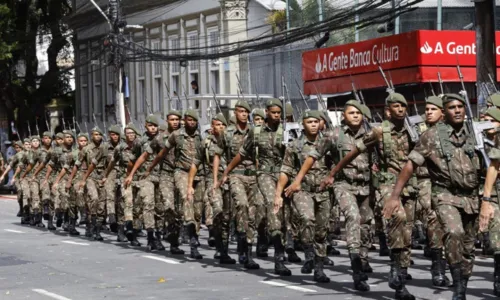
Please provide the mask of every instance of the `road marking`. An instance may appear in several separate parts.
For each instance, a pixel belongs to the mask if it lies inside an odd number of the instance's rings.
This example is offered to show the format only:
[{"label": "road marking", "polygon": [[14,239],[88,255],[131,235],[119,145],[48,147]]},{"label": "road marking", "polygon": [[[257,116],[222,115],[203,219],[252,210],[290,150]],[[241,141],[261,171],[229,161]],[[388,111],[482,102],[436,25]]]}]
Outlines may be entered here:
[{"label": "road marking", "polygon": [[37,293],[41,294],[54,299],[61,300],[72,300],[69,298],[67,298],[63,296],[41,289],[33,289],[31,290]]},{"label": "road marking", "polygon": [[282,287],[297,291],[313,293],[317,292],[318,291],[290,284],[288,284],[272,281],[260,281],[258,282],[262,283],[278,287]]},{"label": "road marking", "polygon": [[181,263],[175,260],[164,258],[156,257],[158,256],[143,255],[142,257],[146,258],[160,261],[171,264],[179,264]]},{"label": "road marking", "polygon": [[15,233],[25,233],[25,232],[17,230],[9,229],[4,229],[5,231]]},{"label": "road marking", "polygon": [[64,243],[76,245],[88,246],[91,244],[85,243],[83,243],[71,241],[62,241],[62,243]]}]

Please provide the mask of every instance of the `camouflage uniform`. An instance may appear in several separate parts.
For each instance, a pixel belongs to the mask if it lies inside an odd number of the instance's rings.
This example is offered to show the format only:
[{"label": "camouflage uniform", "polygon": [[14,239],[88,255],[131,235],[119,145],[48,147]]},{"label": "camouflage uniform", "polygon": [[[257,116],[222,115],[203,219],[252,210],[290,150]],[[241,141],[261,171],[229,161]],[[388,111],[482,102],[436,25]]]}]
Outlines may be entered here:
[{"label": "camouflage uniform", "polygon": [[[46,168],[43,168],[39,173],[36,178],[33,179],[30,183],[31,194],[32,198],[33,210],[36,211],[41,212],[40,202],[42,199],[42,202],[46,201],[50,198],[50,194],[43,192],[44,188],[40,189],[40,185],[43,181],[45,177],[46,173]],[[51,148],[47,149],[42,145],[39,150],[32,156],[29,163],[35,167],[47,163],[50,154]],[[42,194],[44,194],[45,198],[43,197],[41,198]]]},{"label": "camouflage uniform", "polygon": [[[408,155],[413,147],[408,131],[405,127],[397,128],[391,121],[384,121],[380,127],[373,128],[365,137],[362,141],[358,141],[356,145],[361,152],[372,146],[378,147],[380,155],[380,167],[381,171],[379,176],[380,192],[383,203],[389,198],[393,190],[398,175],[408,160]],[[401,259],[399,263],[404,274],[410,265],[411,247],[411,237],[414,219],[415,207],[416,185],[416,179],[414,176],[411,182],[406,186],[401,197],[402,208],[387,221],[387,233],[389,245],[393,259]]]},{"label": "camouflage uniform", "polygon": [[478,197],[479,177],[478,170],[481,166],[477,154],[474,149],[474,136],[468,134],[465,126],[457,133],[451,126],[445,123],[439,123],[435,126],[427,130],[421,137],[419,142],[410,154],[408,158],[418,165],[428,162],[432,166],[429,170],[432,186],[432,208],[436,210],[440,222],[444,231],[444,244],[447,258],[456,288],[465,282],[465,287],[472,272],[475,255],[474,243],[477,230],[477,221],[479,205]]},{"label": "camouflage uniform", "polygon": [[[23,150],[19,151],[21,152],[18,152],[13,156],[9,159],[9,166],[12,170],[16,171],[17,167],[20,167],[22,163],[21,163],[23,156]],[[15,185],[17,193],[17,200],[19,204],[20,210],[21,212],[23,209],[23,190],[21,186],[21,182],[16,177]]]},{"label": "camouflage uniform", "polygon": [[[66,179],[62,178],[55,189],[51,192],[55,198],[54,207],[56,212],[56,216],[58,220],[57,225],[59,228],[63,221],[63,217],[68,208],[68,202],[69,194],[65,188],[66,183]],[[71,155],[72,149],[67,149],[64,145],[55,149],[57,150],[54,151],[49,162],[49,166],[51,166],[52,170],[52,181],[54,182],[57,176],[63,168],[64,162],[64,157],[67,155]]]},{"label": "camouflage uniform", "polygon": [[[22,201],[23,208],[29,215],[30,211],[31,197],[31,193],[29,180],[26,176],[25,178],[20,180],[21,187],[23,196]],[[21,170],[20,174],[22,174],[26,169],[29,163],[30,157],[33,150],[25,150],[20,153],[22,153],[21,160],[19,166]]]},{"label": "camouflage uniform", "polygon": [[[104,187],[106,199],[106,213],[109,218],[109,223],[113,224],[116,223],[116,209],[117,205],[116,201],[118,196],[118,186],[116,181],[118,169],[118,166],[115,165],[114,169],[112,170],[108,176],[109,180],[106,180]],[[110,140],[109,142],[105,142],[105,147],[107,147],[107,161],[109,162],[113,159],[114,150],[120,145],[120,141],[115,145],[112,144]]]}]

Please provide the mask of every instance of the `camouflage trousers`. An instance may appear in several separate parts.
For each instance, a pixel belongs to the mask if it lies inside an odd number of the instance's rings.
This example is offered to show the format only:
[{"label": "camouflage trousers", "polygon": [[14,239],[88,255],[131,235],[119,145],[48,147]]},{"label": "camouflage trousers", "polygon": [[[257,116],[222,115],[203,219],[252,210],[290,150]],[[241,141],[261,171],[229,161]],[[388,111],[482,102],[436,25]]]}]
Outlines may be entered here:
[{"label": "camouflage trousers", "polygon": [[31,197],[30,184],[28,178],[25,178],[21,180],[22,198],[22,205],[23,207],[27,207],[29,208],[31,201]]},{"label": "camouflage trousers", "polygon": [[385,231],[385,219],[384,221],[382,210],[383,212],[383,206],[384,202],[382,198],[382,196],[380,192],[380,189],[375,189],[375,190],[371,196],[371,200],[373,209],[374,217],[374,228],[376,233],[384,233]]},{"label": "camouflage trousers", "polygon": [[227,240],[228,236],[229,229],[230,211],[230,206],[229,197],[223,197],[223,190],[219,188],[214,190],[213,187],[214,185],[213,180],[207,180],[207,187],[204,194],[204,203],[208,203],[208,213],[206,216],[206,226],[212,226],[217,232],[221,233],[223,240]]},{"label": "camouflage trousers", "polygon": [[292,205],[298,214],[300,221],[299,227],[301,231],[301,240],[304,245],[313,245],[315,254],[321,257],[327,257],[327,238],[329,217],[331,208],[329,193],[328,191],[320,193],[312,193],[304,191],[299,191],[293,195]]},{"label": "camouflage trousers", "polygon": [[277,179],[274,175],[263,173],[258,175],[257,181],[259,189],[264,197],[264,202],[268,224],[268,229],[272,236],[278,235],[278,234],[283,236],[285,232],[284,223],[284,208],[277,213],[275,215],[273,211],[274,207],[274,198],[276,189]]},{"label": "camouflage trousers", "polygon": [[106,197],[105,195],[104,186],[100,183],[99,179],[93,178],[89,178],[86,183],[87,191],[87,203],[88,211],[90,216],[96,216],[97,223],[102,223],[105,217]]},{"label": "camouflage trousers", "polygon": [[41,212],[40,209],[41,194],[40,189],[40,183],[38,179],[34,179],[29,183],[30,188],[31,202],[31,207],[32,211],[36,211]]},{"label": "camouflage trousers", "polygon": [[426,224],[427,230],[427,235],[429,247],[432,249],[443,249],[443,238],[444,232],[441,225],[438,220],[436,211],[432,209],[431,201],[431,197],[432,185],[430,179],[419,179],[418,182],[419,191],[418,194],[416,214],[421,216],[423,223]]},{"label": "camouflage trousers", "polygon": [[108,180],[105,181],[104,187],[106,198],[106,211],[107,215],[114,214],[116,214],[116,179],[115,181],[116,175],[116,170],[112,170],[109,174],[108,176]]},{"label": "camouflage trousers", "polygon": [[334,232],[336,227],[339,226],[340,220],[340,214],[341,210],[337,198],[333,197],[332,196],[330,200],[331,204],[331,208],[329,220],[329,230],[328,228],[329,233],[333,233]]},{"label": "camouflage trousers", "polygon": [[287,237],[287,247],[293,248],[293,241],[299,239],[300,233],[300,218],[299,214],[294,207],[292,199],[288,198],[284,198],[284,218],[287,232],[291,235]]},{"label": "camouflage trousers", "polygon": [[159,188],[158,179],[151,176],[147,178],[142,180],[137,183],[139,190],[138,194],[139,200],[142,205],[143,210],[142,211],[144,226],[147,229],[154,229],[156,224],[156,209],[155,211],[156,201],[157,195],[159,195],[158,190]]},{"label": "camouflage trousers", "polygon": [[17,178],[14,184],[14,185],[16,188],[17,196],[17,200],[21,208],[22,206],[23,208],[23,191],[22,189],[21,184]]},{"label": "camouflage trousers", "polygon": [[373,219],[373,211],[370,205],[370,195],[360,195],[360,186],[354,186],[345,181],[340,181],[334,183],[334,189],[335,199],[337,199],[340,209],[345,218],[346,235],[347,247],[350,253],[358,253],[364,261],[368,258],[368,251],[371,245],[371,235],[370,233],[371,223]]},{"label": "camouflage trousers", "polygon": [[[386,220],[386,230],[389,249],[401,249],[401,267],[406,268],[410,267],[411,251],[411,238],[414,221],[415,209],[415,200],[409,197],[401,196],[401,207],[396,213],[392,215],[390,219]],[[394,184],[385,184],[380,186],[381,195],[385,203],[394,189]]]},{"label": "camouflage trousers", "polygon": [[[237,233],[246,233],[247,243],[253,244],[256,228],[255,223],[255,209],[252,204],[256,195],[256,189],[257,185],[255,176],[248,176],[240,174],[231,174],[229,177],[229,186],[231,197],[234,203],[234,213]],[[250,217],[251,214],[253,218]]]},{"label": "camouflage trousers", "polygon": [[[43,206],[47,206],[49,214],[53,215],[55,207],[55,203],[52,192],[52,186],[53,178],[49,177],[47,184],[49,186],[40,188],[41,192],[41,196],[42,204]],[[40,186],[41,186],[44,180],[43,176],[39,182]]]},{"label": "camouflage trousers", "polygon": [[166,223],[168,230],[169,234],[173,234],[177,237],[180,229],[182,225],[183,215],[182,209],[183,205],[180,202],[178,197],[176,197],[175,186],[173,173],[166,173],[162,172],[160,175],[160,181],[159,186],[160,196],[163,202],[163,213],[158,212],[158,216],[163,215],[164,219],[158,221]]},{"label": "camouflage trousers", "polygon": [[461,263],[463,275],[467,277],[471,276],[475,258],[475,248],[474,244],[478,228],[478,216],[477,211],[468,207],[459,207],[450,203],[464,203],[464,197],[459,197],[446,192],[433,193],[432,198],[433,204],[436,209],[438,219],[441,224],[444,231],[444,242],[445,254],[449,265]]},{"label": "camouflage trousers", "polygon": [[65,212],[69,207],[70,196],[69,191],[66,190],[66,186],[67,180],[64,178],[59,181],[59,182],[56,188],[59,195],[60,202],[59,203],[59,207],[61,211]]},{"label": "camouflage trousers", "polygon": [[125,211],[125,201],[122,192],[121,184],[119,180],[116,180],[115,197],[116,201],[115,210],[116,220],[118,225],[123,225],[125,222],[124,209]]},{"label": "camouflage trousers", "polygon": [[142,204],[141,199],[138,195],[139,190],[137,181],[133,181],[126,189],[122,184],[121,189],[121,193],[123,197],[124,209],[123,208],[124,218],[125,222],[129,221],[133,221],[133,229],[141,229],[141,224]]},{"label": "camouflage trousers", "polygon": [[[267,235],[267,223],[266,208],[263,194],[260,191],[257,184],[255,184],[254,189],[254,196],[251,200],[249,207],[249,229],[247,232],[247,240],[253,241],[256,231],[259,236],[263,237]],[[300,223],[298,213],[295,213],[294,217],[295,216],[298,221],[296,222]],[[286,203],[291,204],[291,200]],[[294,207],[289,205],[290,209]]]},{"label": "camouflage trousers", "polygon": [[175,170],[174,177],[175,189],[179,196],[181,202],[184,215],[184,225],[194,224],[196,226],[196,230],[198,233],[200,228],[201,222],[201,217],[203,202],[202,191],[204,191],[204,185],[203,181],[194,181],[193,186],[195,193],[192,201],[187,201],[187,195],[188,173],[182,170]]},{"label": "camouflage trousers", "polygon": [[495,203],[491,202],[492,207],[493,205],[494,213],[493,217],[490,221],[488,228],[491,246],[491,248],[495,251],[495,255],[496,254],[500,253],[500,209],[499,204],[500,203],[496,202]]}]

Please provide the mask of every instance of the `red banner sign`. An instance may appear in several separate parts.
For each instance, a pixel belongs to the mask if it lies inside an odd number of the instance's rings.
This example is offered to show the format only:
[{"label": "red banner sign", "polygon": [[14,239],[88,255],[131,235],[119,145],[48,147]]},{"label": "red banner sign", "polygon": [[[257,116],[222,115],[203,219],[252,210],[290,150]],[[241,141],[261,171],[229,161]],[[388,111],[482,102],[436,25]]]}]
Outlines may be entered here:
[{"label": "red banner sign", "polygon": [[[463,67],[476,65],[476,58],[475,31],[441,31],[419,30],[355,43],[342,45],[305,52],[302,55],[302,63],[303,81],[310,81],[378,71],[377,60],[385,70],[396,69],[417,66],[456,66],[458,62]],[[500,66],[500,47],[497,43],[496,49],[497,57],[497,66]],[[500,40],[500,32],[496,32],[496,41]]]}]

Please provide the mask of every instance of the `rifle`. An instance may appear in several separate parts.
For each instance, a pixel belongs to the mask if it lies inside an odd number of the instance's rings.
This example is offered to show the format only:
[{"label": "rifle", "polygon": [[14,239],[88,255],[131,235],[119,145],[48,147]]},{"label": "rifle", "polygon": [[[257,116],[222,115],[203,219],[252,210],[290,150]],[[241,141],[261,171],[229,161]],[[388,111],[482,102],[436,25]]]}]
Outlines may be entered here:
[{"label": "rifle", "polygon": [[437,72],[439,84],[440,86],[441,94],[445,95],[444,94],[444,91],[441,77],[440,73],[440,69],[438,65],[438,72]]},{"label": "rifle", "polygon": [[[431,82],[429,82],[429,83],[431,90],[433,96],[436,96],[435,92],[433,88],[433,86]],[[425,88],[424,91],[425,93]]]},{"label": "rifle", "polygon": [[149,114],[153,114],[153,112],[150,105],[148,100],[146,96],[145,98],[145,101],[147,105],[148,111]]},{"label": "rifle", "polygon": [[327,125],[329,129],[332,129],[333,127],[333,123],[331,119],[328,114],[328,110],[327,105],[323,102],[323,98],[316,85],[314,83],[313,85],[315,88],[317,94],[317,98],[320,100],[318,101],[322,107],[324,111]]},{"label": "rifle", "polygon": [[172,106],[172,99],[170,95],[170,91],[168,85],[167,86],[166,81],[164,84],[167,91],[167,96],[169,103],[169,110],[173,109]]},{"label": "rifle", "polygon": [[62,117],[63,129],[66,130],[65,121],[64,112],[62,109],[61,114],[62,112]]},{"label": "rifle", "polygon": [[305,112],[310,111],[310,107],[309,107],[304,95],[301,89],[300,90],[300,85],[298,83],[296,79],[295,78],[295,82],[297,86],[298,90],[300,94],[301,98],[303,101],[306,107],[306,108]]},{"label": "rifle", "polygon": [[47,131],[50,131],[51,130],[48,122],[47,118],[45,118],[46,128],[47,126]]},{"label": "rifle", "polygon": [[234,75],[236,75],[238,87],[239,89],[239,94],[241,94],[242,98],[242,100],[246,100],[244,98],[243,91],[239,77],[237,73]]},{"label": "rifle", "polygon": [[[406,114],[404,122],[404,125],[408,131],[409,134],[412,142],[415,143],[419,141],[419,136],[414,126],[414,125],[418,123],[411,124],[410,119],[407,114]],[[387,92],[390,94],[395,93],[393,84],[392,83],[392,79],[391,82],[388,81],[384,71],[381,66],[377,58],[376,62],[379,70],[387,86]]]},{"label": "rifle", "polygon": [[286,110],[286,101],[285,94],[286,86],[284,78],[284,76],[282,76],[282,93],[283,97],[282,97],[283,117],[283,144],[286,146],[288,143],[289,137],[289,133],[287,129]]},{"label": "rifle", "polygon": [[474,122],[472,111],[468,96],[466,91],[460,66],[458,63],[458,57],[457,60],[457,71],[462,87],[462,91],[459,93],[465,98],[466,113],[467,117],[465,121],[470,133],[474,134],[475,149],[480,153],[484,160],[487,169],[489,166],[491,161],[486,153],[484,146],[484,143],[482,131],[486,129],[480,127],[476,122]]},{"label": "rifle", "polygon": [[40,138],[40,133],[38,125],[38,116],[35,121],[36,123],[35,122],[37,133],[37,134]]},{"label": "rifle", "polygon": [[211,88],[214,98],[215,103],[220,113],[221,112],[222,114],[222,108],[221,110],[220,104],[216,97],[216,93],[213,87],[211,87]]},{"label": "rifle", "polygon": [[254,88],[256,96],[256,101],[258,108],[262,108],[262,107],[259,94],[257,91],[257,89],[255,85],[254,84]]},{"label": "rifle", "polygon": [[89,134],[88,125],[87,127],[87,123],[88,122],[84,121],[84,124],[87,134]]},{"label": "rifle", "polygon": [[29,137],[31,138],[32,135],[30,127],[30,123],[31,122],[27,121],[28,127]]},{"label": "rifle", "polygon": [[415,111],[416,114],[419,115],[418,109],[416,103],[415,97],[413,94],[413,103]]}]

